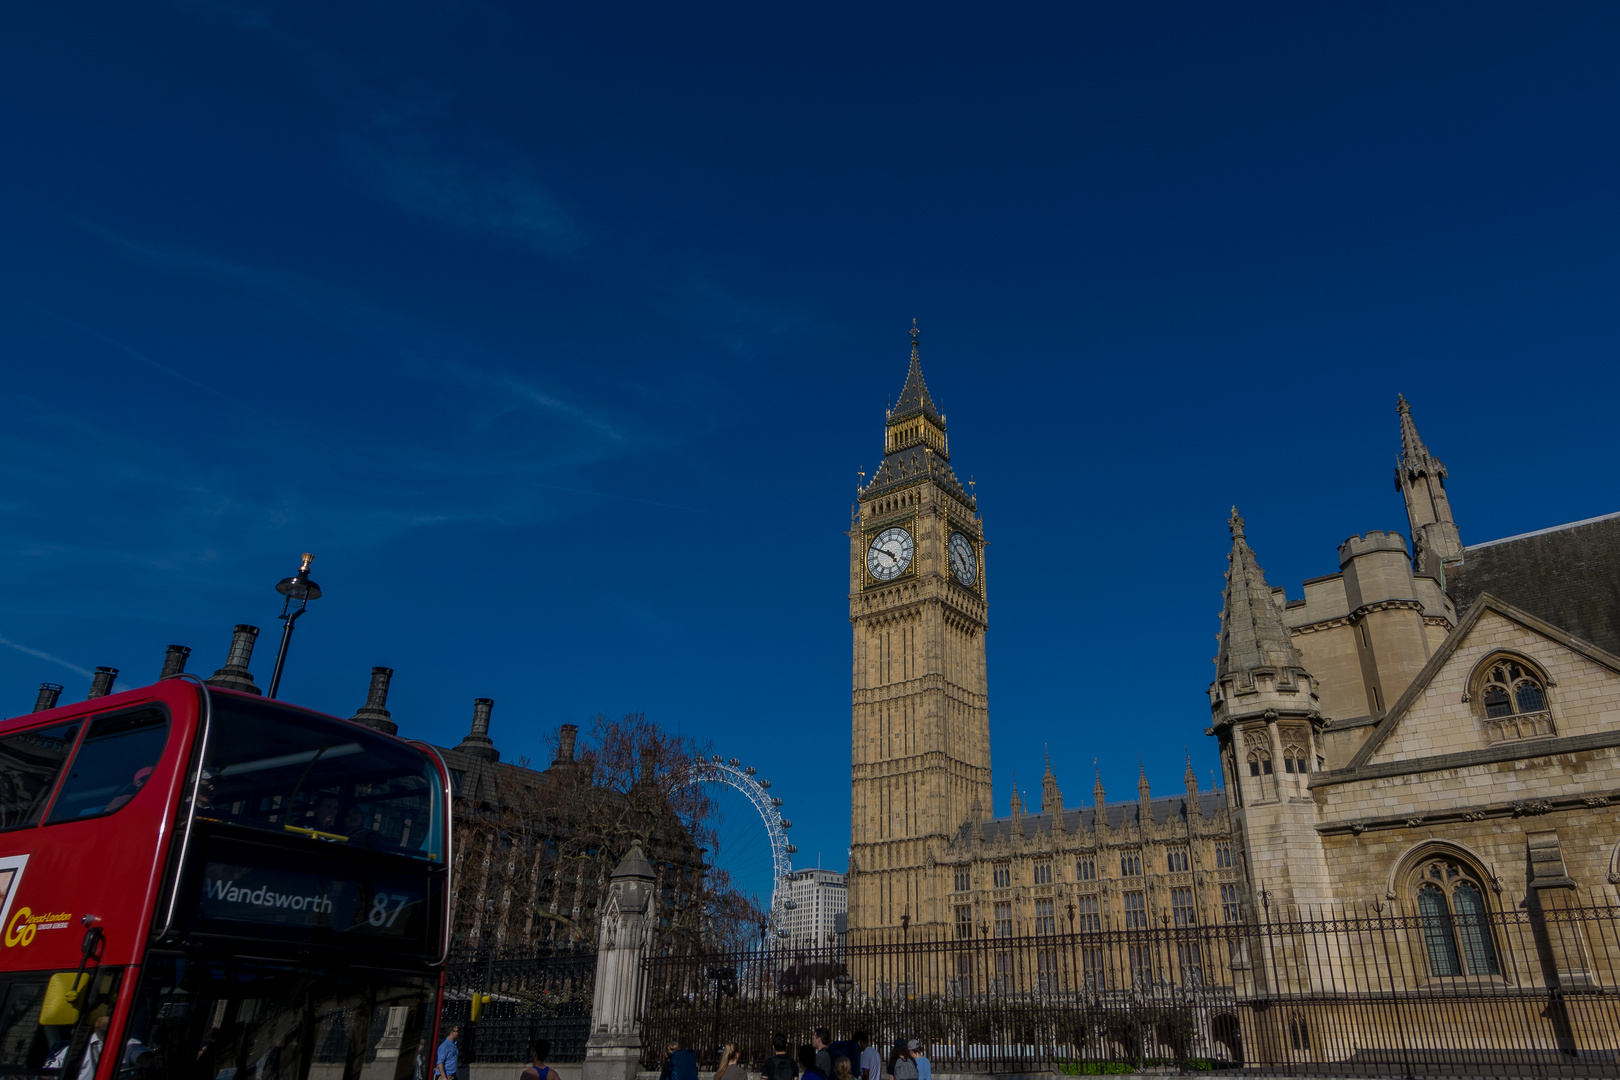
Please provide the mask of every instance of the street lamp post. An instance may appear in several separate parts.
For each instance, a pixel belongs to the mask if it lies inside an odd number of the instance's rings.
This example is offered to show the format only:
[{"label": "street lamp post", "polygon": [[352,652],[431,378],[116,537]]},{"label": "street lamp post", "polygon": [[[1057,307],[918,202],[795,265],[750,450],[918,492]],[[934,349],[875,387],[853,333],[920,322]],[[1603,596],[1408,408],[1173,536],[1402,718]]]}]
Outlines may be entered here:
[{"label": "street lamp post", "polygon": [[718,1067],[718,1056],[720,1052],[720,1020],[722,996],[736,997],[738,993],[738,983],[736,969],[732,967],[710,966],[709,977],[714,984],[714,1017],[713,1042],[716,1047],[716,1067]]},{"label": "street lamp post", "polygon": [[[308,570],[313,558],[312,554],[304,552],[300,568],[296,574],[279,582],[275,589],[284,596],[283,610],[279,617],[284,623],[284,630],[267,693],[268,698],[276,698],[296,620],[305,612],[309,601],[320,598],[321,590],[308,576]],[[291,608],[295,600],[299,604],[296,609]]]}]

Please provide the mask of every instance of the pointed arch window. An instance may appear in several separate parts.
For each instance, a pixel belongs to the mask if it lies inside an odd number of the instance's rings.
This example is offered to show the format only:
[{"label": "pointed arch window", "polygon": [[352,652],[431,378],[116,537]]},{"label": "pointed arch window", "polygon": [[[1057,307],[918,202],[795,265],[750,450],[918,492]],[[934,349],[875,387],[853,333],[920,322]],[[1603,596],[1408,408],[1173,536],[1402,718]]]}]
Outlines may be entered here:
[{"label": "pointed arch window", "polygon": [[1255,750],[1249,752],[1247,757],[1250,776],[1272,775],[1273,771],[1271,754],[1265,750]]},{"label": "pointed arch window", "polygon": [[1492,933],[1484,889],[1477,875],[1456,860],[1434,859],[1423,863],[1412,879],[1424,947],[1431,975],[1438,977],[1484,976],[1500,974],[1500,967]]},{"label": "pointed arch window", "polygon": [[1297,745],[1290,744],[1284,747],[1284,771],[1291,774],[1297,773],[1302,774],[1309,772],[1307,756],[1305,750]]},{"label": "pointed arch window", "polygon": [[1546,687],[1549,680],[1529,663],[1517,657],[1499,655],[1488,660],[1477,669],[1471,696],[1482,716],[1487,739],[1492,742],[1555,735]]}]

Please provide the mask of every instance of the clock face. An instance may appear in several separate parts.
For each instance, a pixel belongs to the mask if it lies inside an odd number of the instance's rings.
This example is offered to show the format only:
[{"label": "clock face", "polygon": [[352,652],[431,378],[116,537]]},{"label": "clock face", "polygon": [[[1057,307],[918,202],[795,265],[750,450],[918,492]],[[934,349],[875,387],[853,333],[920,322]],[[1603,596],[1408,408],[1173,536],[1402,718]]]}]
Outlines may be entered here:
[{"label": "clock face", "polygon": [[887,528],[875,538],[869,548],[866,559],[868,571],[878,581],[889,581],[896,578],[908,568],[913,555],[914,543],[910,534],[901,527]]},{"label": "clock face", "polygon": [[963,586],[970,587],[975,584],[977,577],[977,561],[972,543],[964,534],[957,532],[951,535],[949,542],[949,565],[955,577]]}]

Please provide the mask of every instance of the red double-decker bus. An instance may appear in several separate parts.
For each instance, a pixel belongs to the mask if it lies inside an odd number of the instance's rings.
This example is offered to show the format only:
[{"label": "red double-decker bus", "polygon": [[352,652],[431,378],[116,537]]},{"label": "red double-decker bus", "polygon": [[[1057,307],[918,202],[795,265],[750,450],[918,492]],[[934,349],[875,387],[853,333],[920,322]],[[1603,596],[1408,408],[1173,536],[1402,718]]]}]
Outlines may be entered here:
[{"label": "red double-decker bus", "polygon": [[449,779],[436,752],[351,722],[182,678],[0,722],[0,1078],[247,1080],[426,1080],[431,1076],[442,967],[448,942]]}]

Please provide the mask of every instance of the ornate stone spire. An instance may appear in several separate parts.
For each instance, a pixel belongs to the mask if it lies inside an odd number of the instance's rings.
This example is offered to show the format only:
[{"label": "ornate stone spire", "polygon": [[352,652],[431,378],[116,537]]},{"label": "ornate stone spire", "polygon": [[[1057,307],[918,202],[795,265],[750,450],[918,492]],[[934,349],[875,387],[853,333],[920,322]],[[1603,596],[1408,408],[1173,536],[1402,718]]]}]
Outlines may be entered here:
[{"label": "ornate stone spire", "polygon": [[1100,776],[1100,770],[1095,759],[1094,760],[1095,780],[1093,793],[1094,801],[1094,806],[1098,813],[1100,822],[1100,816],[1105,803],[1105,794],[1103,785]]},{"label": "ornate stone spire", "polygon": [[944,420],[931,398],[921,369],[918,339],[919,332],[914,318],[910,333],[912,338],[908,374],[900,395],[888,416],[889,422],[893,423],[918,415],[926,416],[943,430]]},{"label": "ornate stone spire", "polygon": [[1400,418],[1401,448],[1395,471],[1395,482],[1405,501],[1411,532],[1414,566],[1419,572],[1440,575],[1444,564],[1461,556],[1463,549],[1445,490],[1446,468],[1428,449],[1419,435],[1411,415],[1411,407],[1402,394],[1398,395],[1397,410]]},{"label": "ornate stone spire", "polygon": [[1062,799],[1056,779],[1051,767],[1049,753],[1046,758],[1045,771],[1042,780],[1042,793],[1041,812],[1060,815],[1063,808]]},{"label": "ornate stone spire", "polygon": [[1014,775],[1013,782],[1013,787],[1011,799],[1011,817],[1016,820],[1022,817],[1022,803],[1016,783],[1016,778]]},{"label": "ornate stone spire", "polygon": [[1302,669],[1302,659],[1290,636],[1254,553],[1246,543],[1244,520],[1233,506],[1229,520],[1232,541],[1216,663],[1218,679],[1233,674],[1251,677],[1256,669],[1266,669],[1281,672],[1285,669]]},{"label": "ornate stone spire", "polygon": [[1139,758],[1139,778],[1138,785],[1139,799],[1144,803],[1150,800],[1150,787],[1149,782],[1145,774],[1145,765]]},{"label": "ornate stone spire", "polygon": [[1184,774],[1184,784],[1188,793],[1189,799],[1195,799],[1198,793],[1198,780],[1190,759],[1190,752],[1186,756],[1186,768]]}]

